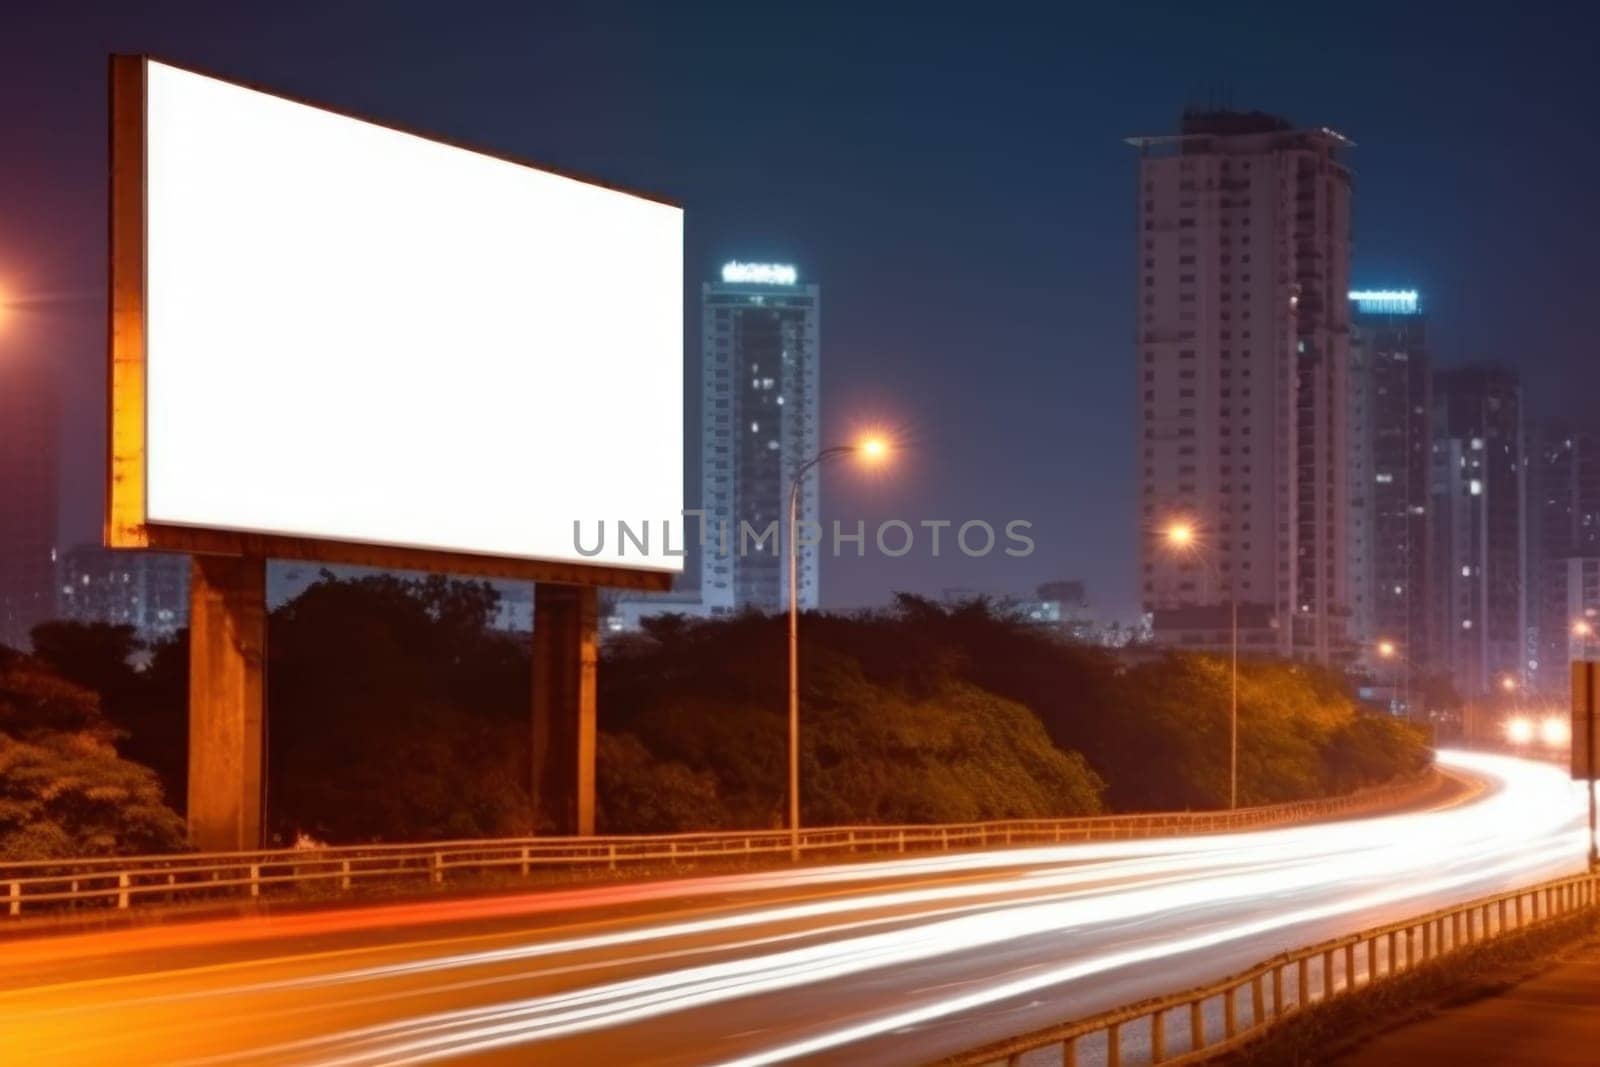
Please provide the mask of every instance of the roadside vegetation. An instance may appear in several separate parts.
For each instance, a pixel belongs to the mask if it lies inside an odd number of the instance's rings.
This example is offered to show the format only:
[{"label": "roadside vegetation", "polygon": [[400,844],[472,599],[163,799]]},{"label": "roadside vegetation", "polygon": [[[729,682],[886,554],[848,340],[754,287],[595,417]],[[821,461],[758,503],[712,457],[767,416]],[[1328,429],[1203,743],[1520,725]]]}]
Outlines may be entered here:
[{"label": "roadside vegetation", "polygon": [[114,745],[119,733],[102,712],[96,693],[62,678],[38,661],[0,648],[0,861],[180,850],[185,832],[181,817],[165,804],[159,778],[150,768],[120,757]]},{"label": "roadside vegetation", "polygon": [[[803,620],[802,772],[806,823],[934,822],[1222,807],[1228,798],[1228,665],[1202,656],[1168,656],[1133,665],[996,614],[981,600],[950,607],[904,595],[885,611],[845,616],[817,614]],[[268,644],[270,707],[268,795],[272,837],[284,844],[304,836],[331,843],[528,833],[529,641],[491,628],[497,595],[482,583],[380,576],[343,580],[328,576],[272,615]],[[0,776],[0,854],[141,850],[182,836],[177,814],[185,789],[187,636],[144,649],[127,627],[54,623],[36,629],[33,656],[5,652],[0,665]],[[780,826],[786,778],[785,635],[783,619],[750,615],[711,623],[669,616],[605,647],[600,674],[599,815],[603,829],[617,832]],[[1240,803],[1259,804],[1341,793],[1422,769],[1430,757],[1419,731],[1357,707],[1340,676],[1304,665],[1246,660],[1240,685]],[[64,802],[79,787],[83,803]]]}]

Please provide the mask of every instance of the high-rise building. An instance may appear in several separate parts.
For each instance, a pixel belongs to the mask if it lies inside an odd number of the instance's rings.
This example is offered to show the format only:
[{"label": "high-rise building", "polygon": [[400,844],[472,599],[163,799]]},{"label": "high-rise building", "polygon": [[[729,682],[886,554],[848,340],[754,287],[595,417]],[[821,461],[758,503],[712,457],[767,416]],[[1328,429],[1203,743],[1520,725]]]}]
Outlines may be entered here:
[{"label": "high-rise building", "polygon": [[1432,492],[1433,496],[1433,666],[1448,672],[1460,693],[1469,698],[1489,692],[1509,678],[1518,684],[1526,683],[1525,526],[1525,472],[1520,384],[1514,373],[1495,367],[1470,367],[1435,372],[1433,386]]},{"label": "high-rise building", "polygon": [[61,553],[57,563],[56,614],[59,618],[84,622],[102,622],[132,626],[143,640],[152,641],[170,637],[187,624],[189,563],[188,556],[136,551],[112,551],[97,545],[81,545]]},{"label": "high-rise building", "polygon": [[55,382],[50,368],[37,359],[6,352],[0,360],[0,644],[28,649],[30,629],[53,614],[54,562],[57,516],[58,436]]},{"label": "high-rise building", "polygon": [[1351,588],[1352,628],[1362,646],[1362,658],[1372,667],[1377,643],[1387,641],[1418,671],[1425,667],[1429,649],[1431,401],[1431,376],[1426,344],[1426,320],[1416,290],[1373,290],[1352,292],[1350,356]]},{"label": "high-rise building", "polygon": [[[786,567],[788,494],[793,474],[817,452],[819,419],[820,302],[818,285],[800,283],[794,266],[732,262],[723,267],[720,281],[702,286],[702,472],[701,603],[708,614],[726,614],[748,609],[777,612],[789,606]],[[819,600],[819,546],[802,542],[799,557],[799,600],[802,607],[814,608]],[[819,511],[819,478],[809,478],[800,499],[800,521],[814,525]]]},{"label": "high-rise building", "polygon": [[[1350,657],[1348,568],[1347,377],[1350,176],[1339,155],[1351,142],[1327,128],[1297,128],[1271,115],[1225,111],[1185,113],[1178,134],[1130,138],[1140,151],[1137,309],[1142,600],[1160,633],[1203,633],[1227,627],[1228,602],[1237,601],[1275,651],[1330,663]],[[1177,518],[1195,525],[1205,558],[1171,552],[1162,542],[1162,530]]]},{"label": "high-rise building", "polygon": [[1531,687],[1551,695],[1564,694],[1569,686],[1569,661],[1579,653],[1571,631],[1579,620],[1600,628],[1595,578],[1600,569],[1600,433],[1560,417],[1541,421],[1528,446],[1528,624],[1534,632],[1534,653],[1530,658]]}]

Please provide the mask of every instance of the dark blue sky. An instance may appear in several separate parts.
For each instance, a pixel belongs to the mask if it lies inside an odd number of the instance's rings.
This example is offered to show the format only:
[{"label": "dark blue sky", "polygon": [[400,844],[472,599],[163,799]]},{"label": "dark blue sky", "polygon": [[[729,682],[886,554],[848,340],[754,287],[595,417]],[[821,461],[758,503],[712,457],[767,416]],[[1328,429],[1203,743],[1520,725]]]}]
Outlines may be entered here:
[{"label": "dark blue sky", "polygon": [[[0,30],[0,283],[16,293],[55,293],[2,341],[57,363],[67,406],[63,513],[66,540],[96,538],[101,495],[106,53],[145,51],[346,109],[665,195],[687,208],[689,277],[698,282],[726,258],[791,260],[824,289],[824,389],[830,438],[869,418],[904,428],[911,445],[892,475],[870,480],[836,467],[826,477],[829,516],[1032,520],[1039,547],[1033,558],[845,560],[825,570],[825,599],[834,607],[879,602],[895,589],[1021,592],[1049,577],[1083,576],[1109,614],[1132,610],[1134,510],[1131,381],[1133,151],[1122,136],[1171,130],[1183,105],[1219,97],[1353,137],[1357,284],[1418,286],[1426,294],[1441,362],[1493,358],[1521,368],[1538,405],[1576,410],[1600,384],[1595,334],[1600,136],[1595,17],[1520,5],[1491,16],[1462,5],[1027,7],[964,5],[947,16],[923,5],[872,15],[861,5],[490,5],[485,4],[263,3],[254,15],[207,4],[157,4],[138,14],[8,4]],[[606,432],[605,397],[592,398],[596,432]]]}]

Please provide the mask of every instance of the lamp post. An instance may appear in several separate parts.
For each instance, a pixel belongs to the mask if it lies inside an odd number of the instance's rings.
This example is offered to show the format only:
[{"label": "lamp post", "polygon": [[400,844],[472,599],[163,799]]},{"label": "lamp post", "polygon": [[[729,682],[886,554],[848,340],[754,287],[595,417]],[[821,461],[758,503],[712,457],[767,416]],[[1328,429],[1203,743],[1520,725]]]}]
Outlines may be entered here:
[{"label": "lamp post", "polygon": [[[1229,809],[1237,809],[1238,756],[1238,603],[1230,582],[1231,669]],[[1202,554],[1194,525],[1188,521],[1178,520],[1168,525],[1164,533],[1166,544],[1176,553],[1197,559],[1210,570],[1215,581],[1220,585],[1220,574],[1212,562]]]},{"label": "lamp post", "polygon": [[856,454],[870,462],[882,460],[888,453],[888,443],[880,437],[869,437],[858,443],[825,448],[799,467],[790,484],[788,524],[788,757],[788,822],[790,833],[791,862],[799,859],[800,802],[799,777],[798,557],[797,535],[799,522],[799,501],[805,479],[811,470],[830,460]]},{"label": "lamp post", "polygon": [[1412,664],[1409,655],[1402,655],[1397,644],[1393,640],[1384,639],[1377,643],[1376,650],[1380,658],[1398,661],[1402,676],[1402,689],[1401,704],[1408,719],[1414,719],[1409,705],[1410,691],[1409,687]]},{"label": "lamp post", "polygon": [[1594,625],[1586,618],[1579,618],[1572,624],[1572,634],[1581,640],[1581,649],[1580,658],[1587,659],[1592,658],[1591,645],[1595,630]]}]

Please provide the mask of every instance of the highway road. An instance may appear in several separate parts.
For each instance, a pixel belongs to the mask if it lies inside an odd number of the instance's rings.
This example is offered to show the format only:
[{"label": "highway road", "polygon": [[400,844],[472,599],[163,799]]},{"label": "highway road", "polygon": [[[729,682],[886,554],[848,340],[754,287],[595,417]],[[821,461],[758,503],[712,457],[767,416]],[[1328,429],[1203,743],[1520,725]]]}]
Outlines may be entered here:
[{"label": "highway road", "polygon": [[1582,869],[1585,853],[1583,792],[1552,765],[1446,751],[1440,765],[1470,776],[1482,787],[1438,809],[1249,833],[1007,850],[286,914],[197,920],[0,943],[0,1061],[21,1064],[420,1064],[454,1059],[498,1063],[621,1064],[920,1063],[1004,1037],[1231,973],[1279,951],[1403,915]]}]

